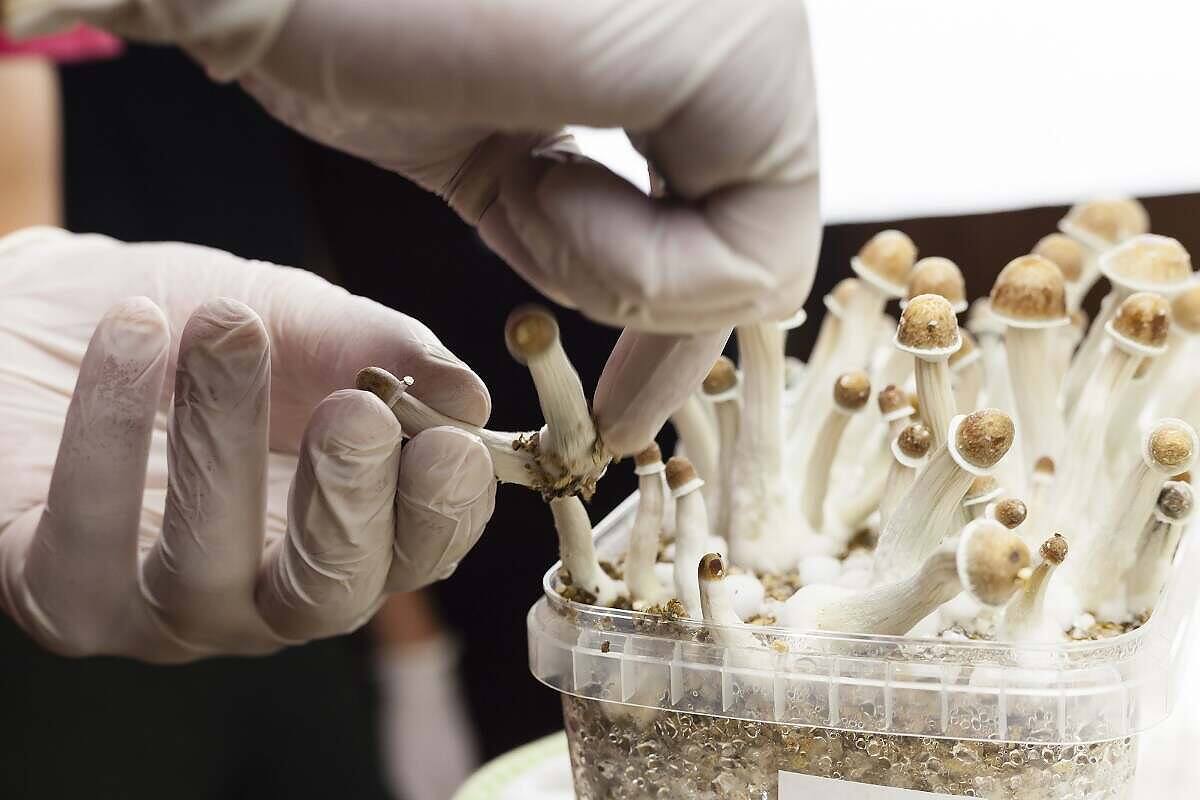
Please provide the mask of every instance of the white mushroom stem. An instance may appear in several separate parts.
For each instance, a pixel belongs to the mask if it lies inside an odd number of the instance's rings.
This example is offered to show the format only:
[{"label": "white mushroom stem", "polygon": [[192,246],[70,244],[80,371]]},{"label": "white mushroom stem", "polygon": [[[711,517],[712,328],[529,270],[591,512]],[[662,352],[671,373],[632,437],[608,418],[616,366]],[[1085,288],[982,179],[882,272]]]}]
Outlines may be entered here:
[{"label": "white mushroom stem", "polygon": [[[1126,610],[1120,606],[1123,575],[1133,564],[1139,537],[1156,506],[1161,489],[1169,476],[1190,469],[1200,448],[1195,430],[1181,420],[1164,420],[1159,422],[1147,437],[1142,457],[1119,486],[1107,508],[1108,514],[1093,531],[1086,531],[1066,572],[1081,607],[1103,618],[1119,618]],[[1165,464],[1163,456],[1169,456],[1171,460]]]},{"label": "white mushroom stem", "polygon": [[918,472],[925,467],[926,458],[911,458],[900,451],[897,440],[893,439],[891,447],[893,458],[889,471],[883,494],[880,500],[880,529],[884,531],[889,525],[897,509],[911,490]]},{"label": "white mushroom stem", "polygon": [[693,464],[700,478],[705,481],[704,494],[710,509],[715,513],[719,505],[719,495],[720,479],[718,463],[719,443],[715,416],[706,401],[697,394],[692,394],[670,418],[688,458]]},{"label": "white mushroom stem", "polygon": [[907,428],[914,409],[906,404],[902,407],[883,415],[887,427],[881,432],[879,445],[875,447],[874,456],[869,460],[864,471],[864,480],[861,486],[839,498],[838,505],[838,524],[843,537],[851,536],[863,527],[869,518],[881,505],[888,483],[894,458],[892,446],[898,436]]},{"label": "white mushroom stem", "polygon": [[497,432],[449,417],[431,408],[405,390],[414,383],[408,376],[401,380],[382,368],[371,367],[361,370],[356,380],[357,388],[374,393],[391,409],[401,426],[404,436],[411,437],[431,428],[449,426],[474,434],[485,444],[491,456],[496,477],[501,482],[519,484],[531,488],[542,489],[541,474],[531,444],[535,440],[536,432]]},{"label": "white mushroom stem", "polygon": [[702,609],[697,574],[697,566],[708,551],[710,532],[708,516],[700,489],[703,482],[697,477],[685,478],[681,482],[669,478],[669,482],[675,484],[670,491],[676,505],[676,534],[673,570],[675,595],[684,605],[690,618],[698,620],[702,618]]},{"label": "white mushroom stem", "polygon": [[[1115,409],[1115,400],[1132,379],[1140,359],[1119,347],[1113,346],[1093,373],[1071,416],[1059,472],[1055,524],[1070,536],[1077,549],[1086,543],[1080,539],[1079,523],[1081,514],[1086,517],[1091,506],[1090,500],[1097,487],[1098,468],[1102,462],[1105,442],[1103,432],[1107,430],[1111,415]],[[1072,558],[1074,564],[1082,564],[1083,557]]]},{"label": "white mushroom stem", "polygon": [[1013,396],[1016,404],[1025,474],[1030,474],[1036,461],[1043,456],[1058,460],[1062,452],[1064,437],[1064,423],[1058,404],[1059,385],[1052,357],[1055,339],[1059,331],[1053,328],[1026,328],[1014,326],[1008,330],[1005,340]]},{"label": "white mushroom stem", "polygon": [[949,427],[949,440],[931,455],[927,466],[905,495],[880,535],[875,554],[872,583],[877,585],[910,577],[934,550],[953,527],[961,512],[961,503],[975,478],[988,474],[988,470],[975,466],[959,449],[958,428],[972,417],[996,412],[978,412],[970,417],[955,417]]},{"label": "white mushroom stem", "polygon": [[[904,635],[944,603],[951,600],[966,588],[981,601],[1006,601],[1017,584],[1014,576],[1007,575],[1022,565],[1007,563],[1006,553],[1010,551],[1019,561],[1023,551],[1024,564],[1028,564],[1028,551],[1014,535],[992,531],[1002,526],[988,520],[982,520],[964,529],[962,535],[943,543],[921,563],[912,575],[863,590],[817,584],[803,587],[786,602],[779,616],[780,624],[793,629],[884,635]],[[1005,553],[977,552],[977,531],[986,531],[1007,549]]]},{"label": "white mushroom stem", "polygon": [[1133,292],[1115,286],[1103,299],[1097,315],[1074,356],[1062,386],[1062,404],[1069,414],[1072,413],[1097,366],[1104,356],[1104,346],[1106,342],[1106,327],[1115,315],[1122,302],[1130,296]]},{"label": "white mushroom stem", "polygon": [[1067,555],[1066,540],[1057,534],[1041,546],[1042,561],[1033,570],[1021,588],[1005,607],[1000,627],[1000,640],[1015,642],[1056,642],[1064,639],[1064,632],[1045,611],[1045,600],[1052,576]]},{"label": "white mushroom stem", "polygon": [[663,474],[666,469],[659,458],[634,467],[639,479],[639,499],[636,513],[630,536],[630,543],[625,565],[625,581],[629,589],[631,600],[635,608],[664,604],[674,596],[674,592],[660,581],[655,569],[663,527],[666,488]]},{"label": "white mushroom stem", "polygon": [[716,532],[729,537],[730,546],[740,560],[748,547],[770,549],[795,529],[794,517],[784,460],[784,434],[782,408],[785,366],[783,352],[785,333],[776,323],[761,323],[737,328],[738,347],[742,372],[742,414],[734,457],[733,473],[736,479],[732,495],[732,512],[729,529]]},{"label": "white mushroom stem", "polygon": [[719,554],[711,553],[704,556],[698,564],[697,575],[703,621],[715,627],[709,629],[714,639],[725,647],[739,649],[761,649],[762,645],[746,626],[735,610],[729,590],[725,580],[726,574],[724,562]]},{"label": "white mushroom stem", "polygon": [[732,526],[733,506],[733,495],[735,488],[735,456],[741,418],[741,413],[735,388],[726,396],[717,400],[714,405],[717,421],[719,441],[718,454],[718,473],[720,477],[715,530],[721,535],[728,536]]},{"label": "white mushroom stem", "polygon": [[823,317],[817,338],[804,371],[804,383],[797,393],[796,398],[787,419],[787,438],[803,437],[805,432],[799,428],[809,416],[812,404],[825,396],[818,389],[825,386],[832,377],[832,361],[843,331],[842,317],[846,313],[832,293],[824,297],[827,312]]},{"label": "white mushroom stem", "polygon": [[863,408],[870,395],[871,385],[864,372],[844,374],[835,385],[834,394],[838,395],[818,430],[816,442],[810,454],[808,467],[805,471],[803,495],[799,508],[811,530],[820,531],[824,526],[824,504],[829,494],[829,477],[833,472],[834,456],[841,444],[841,439],[854,415]]},{"label": "white mushroom stem", "polygon": [[1105,432],[1105,461],[1110,465],[1123,462],[1128,455],[1135,452],[1140,438],[1142,413],[1148,409],[1150,399],[1156,388],[1154,376],[1154,365],[1166,359],[1165,355],[1158,358],[1141,360],[1128,384],[1114,401],[1116,406]]},{"label": "white mushroom stem", "polygon": [[1048,458],[1035,463],[1030,483],[1030,488],[1027,519],[1022,526],[1026,543],[1033,547],[1047,532],[1053,516],[1052,500],[1055,496],[1056,476],[1056,463]]},{"label": "white mushroom stem", "polygon": [[[1183,530],[1191,519],[1194,506],[1193,492],[1186,483],[1170,482],[1165,485],[1153,518],[1148,522],[1140,540],[1135,564],[1128,574],[1126,584],[1130,611],[1135,614],[1143,614],[1152,610],[1167,581]],[[1164,497],[1173,495],[1174,502]]]},{"label": "white mushroom stem", "polygon": [[846,301],[843,334],[839,339],[839,345],[832,359],[832,368],[835,374],[853,370],[864,370],[869,368],[875,341],[873,334],[877,329],[887,303],[892,297],[868,280],[862,280]]},{"label": "white mushroom stem", "polygon": [[608,460],[599,441],[586,396],[579,377],[562,347],[557,324],[550,313],[538,307],[522,307],[510,314],[506,327],[506,342],[513,356],[527,366],[532,377],[546,424],[539,438],[538,449],[542,466],[552,478],[590,476],[601,470]]},{"label": "white mushroom stem", "polygon": [[569,578],[570,586],[593,595],[597,606],[611,606],[624,591],[621,583],[611,578],[601,567],[595,550],[590,521],[582,501],[575,496],[550,499],[550,506],[559,540],[560,557]]},{"label": "white mushroom stem", "polygon": [[951,375],[956,406],[958,413],[968,413],[978,407],[985,380],[983,361],[983,353],[977,349],[959,361],[951,366]]}]

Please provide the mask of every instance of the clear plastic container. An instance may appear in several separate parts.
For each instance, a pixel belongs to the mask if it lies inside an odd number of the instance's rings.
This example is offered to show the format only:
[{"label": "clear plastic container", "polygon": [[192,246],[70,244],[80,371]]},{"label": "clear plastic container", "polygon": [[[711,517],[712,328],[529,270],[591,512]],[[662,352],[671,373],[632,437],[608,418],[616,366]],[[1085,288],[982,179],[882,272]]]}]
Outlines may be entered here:
[{"label": "clear plastic container", "polygon": [[[564,712],[578,800],[633,798],[707,798],[712,800],[889,799],[969,796],[991,798],[1128,798],[1136,766],[1137,736],[1170,714],[1181,678],[1183,648],[1197,600],[1200,547],[1185,534],[1167,587],[1148,623],[1136,630],[1105,640],[1018,646],[988,642],[792,632],[781,628],[755,629],[772,643],[761,649],[725,647],[714,642],[708,625],[567,602],[552,588],[559,564],[545,574],[544,595],[528,615],[530,664],[534,677],[563,694]],[[634,494],[596,527],[598,553],[609,560],[624,552],[636,502]]]}]

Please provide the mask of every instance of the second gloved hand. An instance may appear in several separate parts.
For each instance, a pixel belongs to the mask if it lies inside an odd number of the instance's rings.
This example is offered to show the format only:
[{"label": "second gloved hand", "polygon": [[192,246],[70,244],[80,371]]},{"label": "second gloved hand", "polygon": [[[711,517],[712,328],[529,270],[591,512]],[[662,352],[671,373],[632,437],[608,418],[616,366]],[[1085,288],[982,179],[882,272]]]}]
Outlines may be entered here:
[{"label": "second gloved hand", "polygon": [[48,649],[70,655],[119,654],[157,662],[187,661],[209,655],[265,653],[293,643],[350,631],[365,622],[390,591],[410,590],[448,575],[477,540],[493,510],[495,487],[489,455],[478,439],[454,429],[432,428],[401,445],[401,428],[386,405],[368,393],[351,390],[357,368],[374,363],[415,378],[414,394],[449,416],[482,425],[491,402],[481,381],[418,321],[347,293],[307,273],[239,259],[218,251],[178,244],[124,245],[109,239],[34,228],[0,241],[0,475],[0,608]]}]

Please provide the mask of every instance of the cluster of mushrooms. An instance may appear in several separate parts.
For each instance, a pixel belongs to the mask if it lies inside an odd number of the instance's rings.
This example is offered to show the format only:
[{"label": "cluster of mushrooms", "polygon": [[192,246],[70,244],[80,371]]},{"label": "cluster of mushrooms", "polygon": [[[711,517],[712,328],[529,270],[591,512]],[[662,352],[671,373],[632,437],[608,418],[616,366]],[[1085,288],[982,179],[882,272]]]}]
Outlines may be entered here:
[{"label": "cluster of mushrooms", "polygon": [[[855,273],[825,297],[826,313],[808,363],[784,356],[787,331],[805,323],[804,315],[736,328],[738,364],[722,356],[697,391],[671,417],[680,445],[667,462],[653,443],[633,459],[640,494],[623,561],[601,563],[584,503],[611,461],[595,427],[580,380],[562,348],[553,316],[539,307],[518,308],[505,326],[508,349],[531,372],[546,424],[540,431],[506,433],[474,428],[438,414],[405,391],[411,383],[373,367],[360,373],[359,387],[373,391],[393,409],[407,434],[446,424],[468,429],[488,444],[499,480],[527,485],[547,498],[557,530],[563,566],[557,588],[569,600],[714,623],[712,635],[731,647],[763,647],[753,625],[775,625],[789,630],[1050,642],[1122,632],[1145,621],[1162,590],[1194,503],[1189,471],[1200,447],[1200,287],[1187,252],[1177,240],[1150,233],[1147,211],[1135,200],[1094,200],[1073,207],[1058,227],[1002,269],[989,296],[968,304],[961,270],[946,257],[921,258],[908,235],[889,229],[870,238],[850,264]],[[1090,327],[1080,304],[1102,275],[1112,286]],[[901,301],[898,322],[885,312],[892,299]]]}]

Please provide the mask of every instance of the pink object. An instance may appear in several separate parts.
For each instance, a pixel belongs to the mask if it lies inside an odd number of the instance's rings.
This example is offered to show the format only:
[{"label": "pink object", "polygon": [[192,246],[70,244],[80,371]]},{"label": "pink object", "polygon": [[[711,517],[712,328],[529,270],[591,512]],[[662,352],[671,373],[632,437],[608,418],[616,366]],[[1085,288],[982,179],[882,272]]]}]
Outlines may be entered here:
[{"label": "pink object", "polygon": [[20,40],[11,40],[0,31],[0,58],[26,55],[39,55],[61,63],[65,63],[112,58],[122,52],[123,46],[121,40],[102,31],[84,26],[79,26],[63,33]]}]

